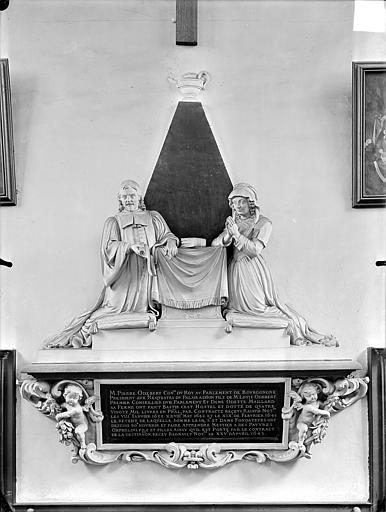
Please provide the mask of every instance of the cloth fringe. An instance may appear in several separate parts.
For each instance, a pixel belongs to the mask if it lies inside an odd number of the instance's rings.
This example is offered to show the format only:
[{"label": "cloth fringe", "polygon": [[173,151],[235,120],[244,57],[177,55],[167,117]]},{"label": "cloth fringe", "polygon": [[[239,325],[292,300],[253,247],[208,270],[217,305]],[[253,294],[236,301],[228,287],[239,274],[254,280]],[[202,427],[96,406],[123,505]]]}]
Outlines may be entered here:
[{"label": "cloth fringe", "polygon": [[226,302],[226,298],[212,297],[208,298],[204,298],[197,300],[182,300],[164,299],[162,303],[166,306],[171,307],[178,309],[197,309],[209,306],[223,306]]}]

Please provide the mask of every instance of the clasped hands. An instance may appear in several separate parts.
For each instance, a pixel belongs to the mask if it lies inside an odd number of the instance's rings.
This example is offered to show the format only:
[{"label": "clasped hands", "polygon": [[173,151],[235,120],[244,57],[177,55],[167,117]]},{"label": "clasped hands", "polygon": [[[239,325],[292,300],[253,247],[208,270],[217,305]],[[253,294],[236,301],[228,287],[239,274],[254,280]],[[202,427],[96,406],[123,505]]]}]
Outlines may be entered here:
[{"label": "clasped hands", "polygon": [[226,220],[225,225],[225,227],[226,233],[224,237],[224,241],[225,243],[229,243],[233,237],[236,241],[237,240],[240,234],[239,229],[235,221],[232,217],[228,216]]}]

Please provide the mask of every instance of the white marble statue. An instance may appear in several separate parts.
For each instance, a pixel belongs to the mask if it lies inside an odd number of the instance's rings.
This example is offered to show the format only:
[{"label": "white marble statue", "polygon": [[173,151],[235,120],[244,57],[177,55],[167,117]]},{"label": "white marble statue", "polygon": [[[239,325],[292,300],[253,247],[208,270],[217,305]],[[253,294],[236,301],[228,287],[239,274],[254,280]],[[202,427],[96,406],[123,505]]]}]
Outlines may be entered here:
[{"label": "white marble statue", "polygon": [[60,422],[68,418],[73,426],[75,435],[80,444],[81,448],[86,448],[85,434],[88,429],[88,423],[82,406],[80,403],[83,394],[80,388],[76,385],[70,384],[65,389],[63,395],[65,401],[61,407],[66,410],[55,415],[56,422]]},{"label": "white marble statue", "polygon": [[118,196],[119,204],[119,212],[106,220],[101,240],[101,257],[104,288],[95,306],[74,319],[63,331],[46,342],[46,348],[79,347],[89,347],[92,343],[92,335],[99,328],[107,329],[144,327],[155,328],[156,316],[151,307],[151,282],[155,272],[154,268],[153,253],[157,247],[161,247],[167,259],[175,257],[178,251],[178,238],[172,234],[163,218],[158,212],[146,210],[143,200],[143,195],[138,184],[132,180],[126,180],[121,185]]},{"label": "white marble statue", "polygon": [[[81,449],[86,449],[86,433],[89,427],[88,417],[94,424],[103,421],[103,414],[99,411],[97,411],[92,407],[96,400],[96,396],[89,396],[83,391],[81,386],[74,383],[68,383],[64,389],[63,394],[64,401],[60,407],[51,394],[49,399],[51,403],[49,408],[45,409],[46,413],[52,417],[53,413],[57,423],[56,427],[60,437],[60,442],[69,445],[75,441],[78,442]],[[61,409],[65,412],[58,412],[57,409]]]},{"label": "white marble statue", "polygon": [[291,391],[290,394],[294,401],[290,409],[294,409],[300,412],[298,416],[297,415],[296,427],[298,431],[298,445],[302,450],[310,429],[318,427],[318,423],[321,418],[330,418],[331,415],[329,411],[325,410],[323,402],[318,398],[321,391],[320,385],[314,382],[306,382],[301,385],[298,393]]},{"label": "white marble statue", "polygon": [[261,215],[256,190],[251,185],[244,183],[236,184],[228,197],[233,216],[227,218],[223,232],[212,242],[213,246],[233,246],[233,253],[228,266],[229,301],[225,313],[225,317],[228,323],[228,332],[232,331],[232,326],[263,328],[285,328],[290,337],[291,344],[298,345],[315,343],[325,345],[334,346],[338,343],[333,336],[325,336],[310,328],[305,320],[296,311],[286,304],[280,301],[269,269],[262,255],[270,237],[273,225],[269,219]]},{"label": "white marble statue", "polygon": [[148,284],[150,275],[154,274],[150,252],[158,246],[164,246],[164,252],[168,258],[174,257],[177,253],[178,238],[171,233],[164,219],[158,212],[146,210],[139,185],[131,180],[127,180],[122,183],[118,197],[120,206],[118,214],[107,219],[103,231],[101,247],[101,256],[103,268],[103,276],[106,288],[102,307],[98,314],[122,313],[123,311],[146,312],[149,308]]}]

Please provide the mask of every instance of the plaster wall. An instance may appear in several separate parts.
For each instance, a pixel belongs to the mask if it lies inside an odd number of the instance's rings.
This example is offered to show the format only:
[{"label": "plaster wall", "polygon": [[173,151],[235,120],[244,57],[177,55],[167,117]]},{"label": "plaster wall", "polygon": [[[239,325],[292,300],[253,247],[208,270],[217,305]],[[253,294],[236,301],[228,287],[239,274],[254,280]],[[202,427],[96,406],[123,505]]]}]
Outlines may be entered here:
[{"label": "plaster wall", "polygon": [[[257,186],[264,214],[273,220],[274,232],[266,252],[281,297],[298,309],[316,328],[336,334],[351,357],[362,359],[367,346],[385,346],[385,299],[384,270],[374,264],[385,255],[384,210],[351,208],[351,60],[386,60],[385,34],[352,33],[353,1],[199,1],[199,47],[176,47],[173,0],[15,0],[1,15],[1,56],[10,59],[12,88],[18,206],[0,209],[2,258],[13,261],[13,269],[1,268],[1,347],[18,349],[20,367],[33,360],[45,337],[60,330],[71,317],[95,301],[101,289],[99,239],[105,218],[115,212],[117,187],[128,176],[147,186],[179,97],[175,86],[167,80],[169,74],[177,76],[187,71],[208,70],[213,77],[201,99],[232,181],[249,181]],[[313,459],[290,465],[235,464],[212,473],[173,472],[147,464],[116,465],[101,469],[70,465],[68,451],[58,445],[53,426],[27,403],[19,404],[18,443],[18,497],[19,501],[212,502],[360,502],[368,499],[366,410],[363,402],[335,417],[323,445],[315,447]]]}]

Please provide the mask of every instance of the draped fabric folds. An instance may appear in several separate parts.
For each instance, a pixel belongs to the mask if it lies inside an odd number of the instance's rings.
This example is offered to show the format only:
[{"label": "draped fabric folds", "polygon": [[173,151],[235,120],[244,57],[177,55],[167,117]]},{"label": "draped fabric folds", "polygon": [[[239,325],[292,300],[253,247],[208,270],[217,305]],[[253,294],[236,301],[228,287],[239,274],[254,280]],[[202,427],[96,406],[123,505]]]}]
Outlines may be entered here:
[{"label": "draped fabric folds", "polygon": [[158,286],[153,287],[153,299],[166,306],[182,309],[200,308],[211,305],[224,305],[228,296],[226,248],[220,247],[197,247],[195,248],[180,248],[175,258],[169,259],[158,248],[156,252],[157,274],[156,282]]},{"label": "draped fabric folds", "polygon": [[[118,213],[113,217],[109,217],[105,223],[101,243],[101,258],[104,287],[98,300],[94,306],[76,317],[58,334],[45,341],[45,348],[54,348],[92,346],[92,335],[96,330],[95,322],[99,319],[124,314],[123,319],[130,313],[141,314],[147,320],[150,307],[150,293],[152,277],[154,272],[151,250],[166,244],[169,239],[179,240],[170,231],[164,219],[157,211],[138,211],[131,213]],[[136,244],[143,244],[145,248],[143,256],[136,254],[131,247]]]},{"label": "draped fabric folds", "polygon": [[[310,327],[305,319],[294,309],[280,300],[277,293],[271,273],[261,253],[268,241],[271,233],[271,220],[257,214],[257,218],[237,219],[240,236],[234,242],[233,253],[228,268],[229,300],[225,312],[228,321],[241,327],[270,328],[285,328],[291,343],[295,345],[310,344],[337,345],[337,341],[333,336],[321,334]],[[222,232],[211,244],[215,246],[223,245],[225,232]]]},{"label": "draped fabric folds", "polygon": [[104,287],[98,300],[94,306],[76,317],[60,333],[46,341],[46,348],[78,347],[89,347],[92,343],[92,336],[98,327],[97,321],[105,321],[105,328],[126,328],[149,325],[149,318],[153,315],[155,323],[154,302],[173,308],[184,309],[195,309],[210,306],[226,306],[224,313],[228,322],[241,327],[285,328],[290,337],[291,343],[296,345],[314,343],[328,345],[338,345],[335,337],[322,335],[310,327],[304,318],[288,305],[279,300],[270,271],[261,253],[268,242],[272,227],[270,220],[259,215],[250,218],[237,220],[239,232],[233,235],[233,254],[228,265],[224,239],[231,243],[225,231],[212,242],[213,247],[180,247],[176,256],[168,259],[162,247],[171,240],[178,242],[161,215],[153,211],[138,211],[131,213],[120,213],[107,219],[102,236],[101,257]]}]

